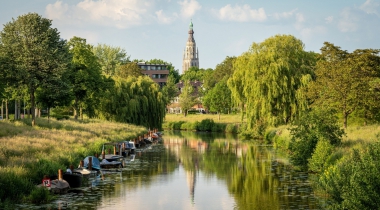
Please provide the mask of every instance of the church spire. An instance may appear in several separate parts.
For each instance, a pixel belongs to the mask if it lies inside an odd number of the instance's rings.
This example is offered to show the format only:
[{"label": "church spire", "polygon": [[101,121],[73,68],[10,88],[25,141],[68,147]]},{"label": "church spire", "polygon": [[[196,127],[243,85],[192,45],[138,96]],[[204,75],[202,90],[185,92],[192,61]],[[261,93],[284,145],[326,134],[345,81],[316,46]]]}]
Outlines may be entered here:
[{"label": "church spire", "polygon": [[198,58],[199,53],[195,43],[193,25],[192,20],[191,20],[189,25],[189,29],[188,34],[189,34],[188,38],[184,52],[183,60],[182,73],[183,73],[189,68],[193,66],[200,68],[199,67],[199,56]]}]

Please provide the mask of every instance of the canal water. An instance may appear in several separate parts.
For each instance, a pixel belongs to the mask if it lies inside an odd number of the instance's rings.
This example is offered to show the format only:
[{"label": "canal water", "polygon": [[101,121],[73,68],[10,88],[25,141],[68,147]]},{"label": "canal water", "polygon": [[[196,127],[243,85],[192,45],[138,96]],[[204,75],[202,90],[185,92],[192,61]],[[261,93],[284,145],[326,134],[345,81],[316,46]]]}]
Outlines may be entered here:
[{"label": "canal water", "polygon": [[119,171],[106,171],[100,176],[91,178],[85,187],[71,191],[67,194],[58,196],[56,200],[48,204],[40,205],[18,205],[17,209],[100,209],[109,210],[122,209],[147,210],[151,209],[160,210],[179,209],[200,210],[205,209],[209,210],[236,209],[249,210],[260,209],[321,209],[320,203],[315,197],[312,189],[308,180],[308,174],[294,171],[285,158],[275,152],[271,146],[237,140],[236,136],[222,134],[187,132],[176,132],[166,131],[161,142],[138,150],[135,155],[128,158],[125,167]]}]

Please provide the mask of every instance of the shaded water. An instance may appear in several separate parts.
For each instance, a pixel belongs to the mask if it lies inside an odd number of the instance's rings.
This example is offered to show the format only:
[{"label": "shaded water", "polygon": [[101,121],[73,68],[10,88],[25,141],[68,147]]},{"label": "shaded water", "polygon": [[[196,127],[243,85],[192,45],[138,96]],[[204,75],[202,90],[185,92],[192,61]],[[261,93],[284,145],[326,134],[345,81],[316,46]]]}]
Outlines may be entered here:
[{"label": "shaded water", "polygon": [[133,161],[127,160],[126,167],[119,172],[105,172],[103,177],[91,179],[87,186],[67,194],[58,196],[57,200],[49,204],[36,206],[32,205],[19,205],[18,209],[157,209],[285,209],[320,209],[318,202],[315,198],[306,173],[294,172],[284,158],[275,153],[271,147],[263,145],[256,145],[239,141],[233,136],[227,136],[220,134],[185,132],[173,132],[167,131],[164,136],[162,142],[143,149],[137,152]]}]

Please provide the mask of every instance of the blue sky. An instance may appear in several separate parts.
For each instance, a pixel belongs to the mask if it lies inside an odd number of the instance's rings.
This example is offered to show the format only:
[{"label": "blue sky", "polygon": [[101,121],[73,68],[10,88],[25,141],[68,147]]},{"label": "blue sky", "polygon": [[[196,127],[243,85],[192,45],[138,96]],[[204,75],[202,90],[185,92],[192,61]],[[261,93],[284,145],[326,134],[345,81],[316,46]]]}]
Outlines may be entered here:
[{"label": "blue sky", "polygon": [[356,49],[372,48],[380,49],[380,0],[322,0],[316,1],[294,0],[251,1],[239,0],[232,1],[222,0],[65,0],[60,1],[52,0],[13,0],[1,2],[0,13],[0,31],[4,24],[21,15],[31,12],[36,12],[45,17],[53,20],[53,27],[56,27],[64,39],[69,39],[74,36],[85,38],[90,43],[95,45],[101,43],[123,48],[132,59],[142,59],[147,60],[155,58],[164,60],[173,64],[182,73],[182,57],[188,35],[188,27],[191,19],[194,25],[194,36],[199,50],[200,68],[213,68],[224,60],[226,56],[237,56],[248,50],[249,46],[254,42],[260,42],[276,34],[291,34],[303,41],[306,50],[318,52],[326,40],[350,52]]}]

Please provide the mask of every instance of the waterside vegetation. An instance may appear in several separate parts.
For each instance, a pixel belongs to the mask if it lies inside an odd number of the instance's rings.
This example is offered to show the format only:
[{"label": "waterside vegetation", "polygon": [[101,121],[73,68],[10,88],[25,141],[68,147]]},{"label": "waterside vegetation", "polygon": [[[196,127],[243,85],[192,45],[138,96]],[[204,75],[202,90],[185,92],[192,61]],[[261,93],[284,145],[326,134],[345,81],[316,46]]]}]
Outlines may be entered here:
[{"label": "waterside vegetation", "polygon": [[[36,126],[31,126],[32,120],[28,119],[13,121],[8,121],[4,120],[0,121],[0,192],[0,208],[3,208],[12,203],[23,201],[33,201],[31,195],[40,196],[42,192],[37,191],[35,185],[40,184],[44,175],[52,175],[57,174],[58,168],[63,170],[72,165],[77,166],[82,159],[89,155],[100,154],[103,143],[113,141],[122,141],[135,138],[147,132],[145,127],[127,124],[115,123],[100,120],[90,119],[86,119],[79,121],[73,119],[65,120],[59,120],[51,119],[49,123],[46,118],[36,118],[37,121]],[[42,196],[43,200],[47,196]]]}]

